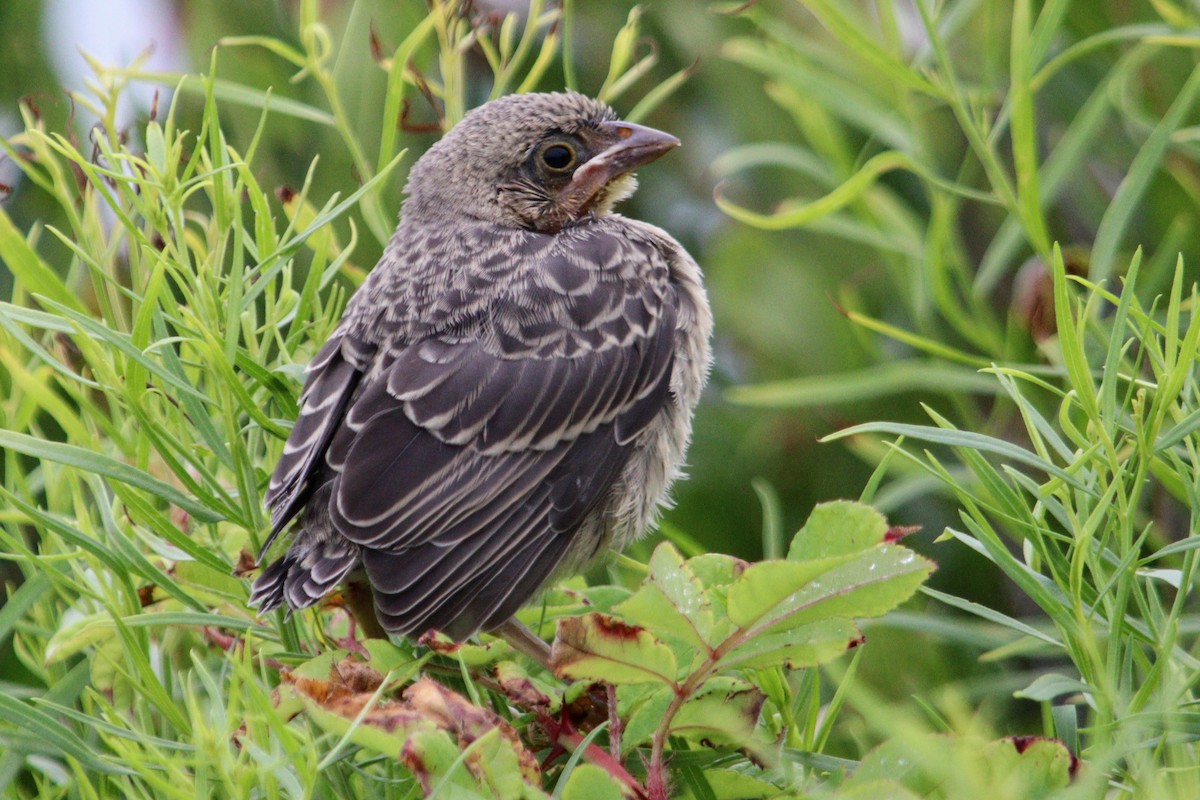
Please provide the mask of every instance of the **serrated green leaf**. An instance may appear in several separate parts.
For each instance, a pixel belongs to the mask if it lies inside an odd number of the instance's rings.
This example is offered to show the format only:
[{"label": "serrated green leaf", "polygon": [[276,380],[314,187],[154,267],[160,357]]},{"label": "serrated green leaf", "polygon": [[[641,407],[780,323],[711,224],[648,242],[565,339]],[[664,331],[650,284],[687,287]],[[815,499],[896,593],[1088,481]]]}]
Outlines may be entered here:
[{"label": "serrated green leaf", "polygon": [[754,800],[778,797],[781,791],[779,787],[761,778],[730,769],[707,769],[702,772],[704,777],[717,800]]},{"label": "serrated green leaf", "polygon": [[793,539],[787,555],[788,561],[802,561],[827,558],[857,553],[882,543],[888,530],[887,520],[878,511],[864,504],[844,500],[819,504],[813,509],[808,520]]},{"label": "serrated green leaf", "polygon": [[320,654],[303,662],[292,669],[292,676],[300,678],[307,678],[315,680],[324,680],[328,678],[334,665],[342,660],[348,655],[348,651],[344,649],[333,649]]},{"label": "serrated green leaf", "polygon": [[[1061,741],[1036,737],[1012,737],[985,742],[976,738],[927,734],[890,740],[868,753],[846,787],[864,787],[886,781],[899,783],[919,797],[933,796],[942,788],[947,775],[939,765],[951,763],[958,774],[974,776],[978,785],[992,787],[997,797],[1046,797],[1069,784],[1075,759]],[[871,795],[854,794],[863,798]]]},{"label": "serrated green leaf", "polygon": [[671,721],[670,733],[692,740],[737,747],[752,753],[760,761],[768,763],[776,759],[773,746],[757,728],[757,720],[766,696],[756,688],[736,679],[726,677],[710,680],[699,694],[686,701]]},{"label": "serrated green leaf", "polygon": [[488,639],[479,645],[469,642],[455,643],[443,635],[439,635],[436,639],[428,643],[433,652],[449,656],[459,661],[469,667],[481,667],[491,665],[513,656],[513,650],[506,640],[497,637]]},{"label": "serrated green leaf", "polygon": [[649,562],[649,578],[671,602],[695,627],[697,633],[704,639],[711,632],[712,614],[699,580],[671,543],[663,543],[656,548]]},{"label": "serrated green leaf", "polygon": [[401,754],[401,760],[413,773],[424,788],[424,796],[453,800],[489,800],[502,795],[484,790],[465,766],[467,757],[444,731],[419,731],[408,740]]},{"label": "serrated green leaf", "polygon": [[[676,549],[665,541],[656,548],[650,560],[648,576],[636,593],[613,609],[624,619],[647,628],[656,634],[673,636],[700,650],[717,643],[712,641],[714,619],[711,605],[698,578],[693,574]],[[685,654],[684,659],[690,658],[690,654]]]},{"label": "serrated green leaf", "polygon": [[563,678],[592,680],[615,684],[650,682],[673,684],[677,676],[677,664],[673,651],[644,628],[627,624],[607,615],[592,613],[559,620],[558,631],[552,650],[551,661],[556,673]]},{"label": "serrated green leaf", "polygon": [[412,668],[414,675],[416,670],[427,660],[428,654],[415,659],[411,651],[396,645],[386,639],[368,638],[361,642],[362,647],[367,651],[368,657],[367,662],[369,666],[381,673],[392,673],[393,681],[402,682],[409,677],[407,670]]},{"label": "serrated green leaf", "polygon": [[1052,739],[1025,737],[1010,737],[989,743],[982,751],[981,757],[985,759],[996,783],[1005,782],[1022,784],[1024,789],[1022,797],[1044,797],[1051,791],[1064,788],[1069,784],[1074,758],[1062,742]]},{"label": "serrated green leaf", "polygon": [[850,620],[838,618],[818,621],[786,630],[779,633],[770,633],[753,637],[721,658],[719,664],[724,668],[736,667],[741,668],[783,666],[789,669],[797,669],[823,663],[839,656],[861,641],[861,632]]},{"label": "serrated green leaf", "polygon": [[590,764],[580,764],[574,768],[567,780],[561,795],[561,800],[626,800],[627,796],[621,784],[617,783],[603,768]]},{"label": "serrated green leaf", "polygon": [[642,690],[646,687],[652,687],[649,692],[644,692],[632,705],[632,713],[625,712],[621,715],[626,718],[621,742],[622,750],[627,753],[650,739],[661,723],[668,708],[675,695],[673,690],[669,687],[646,684],[621,686],[619,692]]},{"label": "serrated green leaf", "polygon": [[514,743],[504,736],[500,728],[493,728],[465,745],[463,761],[467,767],[463,771],[474,777],[485,796],[520,799],[525,798],[545,798],[544,794],[529,784],[522,770],[520,758],[514,748]]},{"label": "serrated green leaf", "polygon": [[844,556],[839,558],[804,561],[767,561],[752,565],[729,589],[727,596],[727,609],[730,620],[739,627],[747,628],[755,625],[765,617],[786,615],[792,611],[791,607],[801,590],[808,584],[837,566],[853,558],[853,556]]},{"label": "serrated green leaf", "polygon": [[705,589],[727,586],[736,581],[745,570],[750,566],[748,562],[730,555],[718,553],[709,553],[694,557],[688,560],[689,569],[698,579]]},{"label": "serrated green leaf", "polygon": [[[709,644],[692,621],[682,614],[657,585],[648,581],[633,595],[613,609],[623,619],[651,630],[661,639],[682,642],[677,652],[680,661],[688,661],[696,649],[704,649]],[[708,617],[710,626],[712,619],[710,610]]]},{"label": "serrated green leaf", "polygon": [[751,568],[729,589],[728,606],[730,619],[742,627],[752,627],[761,632],[782,632],[810,622],[837,617],[854,618],[880,616],[911,596],[935,567],[932,562],[899,545],[884,545],[853,556],[826,560],[834,563],[826,568],[826,562],[767,562]]}]

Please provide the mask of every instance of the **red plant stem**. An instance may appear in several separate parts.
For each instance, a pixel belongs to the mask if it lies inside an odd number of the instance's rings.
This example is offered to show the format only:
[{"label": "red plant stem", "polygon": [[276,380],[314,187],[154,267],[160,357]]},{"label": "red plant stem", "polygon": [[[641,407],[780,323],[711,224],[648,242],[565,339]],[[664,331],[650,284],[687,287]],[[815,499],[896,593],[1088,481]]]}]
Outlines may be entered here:
[{"label": "red plant stem", "polygon": [[[637,797],[642,798],[647,796],[646,790],[639,783],[612,754],[590,742],[584,750],[583,756],[588,762],[600,767],[612,776],[632,789]],[[558,744],[572,751],[577,749],[583,744],[584,736],[576,731],[560,728],[556,740]]]},{"label": "red plant stem", "polygon": [[703,684],[715,671],[720,660],[730,651],[749,638],[747,629],[739,628],[716,647],[710,648],[708,658],[683,683],[674,685],[675,696],[664,713],[662,720],[652,738],[652,747],[646,786],[650,800],[668,800],[664,752],[672,721],[682,706]]},{"label": "red plant stem", "polygon": [[[242,650],[245,646],[245,641],[226,633],[213,626],[203,626],[202,630],[208,640],[220,649],[230,653],[235,649]],[[284,664],[272,658],[260,656],[261,661],[272,669],[280,670],[285,668]]]},{"label": "red plant stem", "polygon": [[616,686],[612,684],[606,684],[606,690],[608,703],[610,751],[614,758],[620,759],[621,747],[621,740],[623,725],[618,713],[617,694]]}]

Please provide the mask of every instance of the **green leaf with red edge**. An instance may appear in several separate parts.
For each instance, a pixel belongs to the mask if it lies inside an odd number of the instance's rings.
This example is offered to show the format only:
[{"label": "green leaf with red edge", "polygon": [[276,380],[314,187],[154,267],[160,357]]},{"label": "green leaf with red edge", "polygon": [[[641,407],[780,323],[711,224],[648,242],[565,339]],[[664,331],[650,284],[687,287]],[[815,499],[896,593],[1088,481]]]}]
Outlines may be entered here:
[{"label": "green leaf with red edge", "polygon": [[279,691],[281,708],[299,707],[319,728],[388,758],[399,758],[428,791],[444,781],[469,793],[463,796],[544,798],[539,788],[541,775],[536,758],[522,743],[513,727],[490,709],[474,705],[468,699],[429,679],[421,679],[407,687],[400,701],[379,690],[384,676],[351,656],[336,662],[320,657],[307,664],[304,673],[325,673],[326,677],[309,677],[300,670],[290,673]]},{"label": "green leaf with red edge", "polygon": [[559,708],[562,695],[558,688],[531,676],[523,666],[513,661],[501,661],[493,670],[495,678],[511,703],[526,711],[537,709],[543,709],[555,711]]},{"label": "green leaf with red edge", "polygon": [[780,632],[756,636],[725,654],[718,662],[720,668],[761,668],[779,666],[796,669],[820,664],[835,658],[864,640],[857,626],[847,619],[836,618],[813,622]]},{"label": "green leaf with red edge", "polygon": [[482,667],[491,665],[513,657],[513,650],[506,640],[491,635],[480,644],[468,642],[455,642],[443,634],[439,633],[434,636],[426,635],[419,641],[433,652],[459,660],[468,667]]},{"label": "green leaf with red edge", "polygon": [[1078,760],[1063,742],[1057,739],[1038,737],[1007,737],[990,743],[983,751],[983,755],[988,761],[997,780],[1012,780],[1012,776],[1019,775],[1019,780],[1023,785],[1023,797],[1047,796],[1051,792],[1067,787],[1078,767]]},{"label": "green leaf with red edge", "polygon": [[420,784],[424,795],[430,796],[436,788],[445,796],[470,800],[486,797],[468,770],[457,766],[462,752],[455,742],[444,730],[422,730],[413,734],[405,740],[398,751],[399,761],[410,771]]},{"label": "green leaf with red edge", "polygon": [[557,635],[552,649],[551,662],[557,676],[570,679],[599,681],[618,685],[652,682],[674,685],[678,670],[675,655],[669,647],[643,627],[628,624],[604,614],[591,613],[578,617],[559,619]]},{"label": "green leaf with red edge", "polygon": [[803,588],[796,596],[797,611],[769,629],[775,631],[793,628],[798,624],[834,617],[861,618],[881,616],[911,597],[935,569],[933,562],[902,546],[890,544],[863,553],[856,559],[832,569],[818,581]]}]

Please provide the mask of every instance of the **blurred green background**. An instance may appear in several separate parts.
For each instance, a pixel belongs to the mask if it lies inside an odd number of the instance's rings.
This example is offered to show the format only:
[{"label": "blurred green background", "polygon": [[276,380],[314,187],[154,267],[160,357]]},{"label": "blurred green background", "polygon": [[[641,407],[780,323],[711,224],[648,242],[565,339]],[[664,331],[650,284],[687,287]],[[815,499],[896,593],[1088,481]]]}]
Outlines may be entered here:
[{"label": "blurred green background", "polygon": [[[667,524],[710,550],[763,557],[764,498],[777,500],[783,531],[795,531],[818,501],[860,495],[885,450],[878,441],[819,443],[826,434],[868,420],[925,421],[924,403],[970,430],[1015,436],[1013,411],[994,404],[995,387],[974,378],[976,368],[993,363],[1046,364],[1048,286],[1044,240],[1060,242],[1082,272],[1114,274],[1139,244],[1147,257],[1139,293],[1150,298],[1167,287],[1176,252],[1197,252],[1200,190],[1195,112],[1187,109],[1143,187],[1136,214],[1105,224],[1111,201],[1195,65],[1195,5],[1117,0],[1032,5],[1033,18],[1051,17],[1027,43],[1046,70],[1037,89],[1034,139],[1043,153],[1067,153],[1043,173],[1043,222],[1020,221],[992,196],[994,169],[1014,170],[1007,126],[989,127],[1015,113],[1010,101],[1012,2],[965,0],[936,4],[942,51],[932,48],[913,2],[778,2],[706,4],[685,0],[655,0],[642,5],[638,54],[655,56],[645,75],[614,103],[622,113],[679,70],[695,67],[689,78],[644,121],[679,135],[685,146],[643,172],[640,190],[623,211],[673,232],[703,266],[716,316],[716,370],[698,418],[689,480],[679,486]],[[17,104],[25,97],[51,130],[69,130],[85,142],[90,121],[84,106],[64,93],[63,55],[87,33],[114,44],[113,57],[170,73],[206,71],[221,37],[261,35],[296,41],[295,3],[152,2],[157,28],[144,31],[136,4],[97,4],[105,21],[73,30],[69,3],[5,0],[0,18],[0,133],[18,130]],[[896,698],[961,676],[967,691],[997,702],[1001,729],[1021,730],[1037,706],[1012,702],[1007,693],[1028,679],[975,660],[985,644],[914,639],[901,619],[889,627],[876,626],[861,669]],[[372,47],[389,54],[428,10],[420,0],[325,0],[321,12],[338,48],[334,77],[370,153],[387,82]],[[961,546],[932,542],[957,516],[956,505],[932,482],[900,464],[883,484],[875,502],[895,524],[923,526],[914,545],[940,562],[933,586],[1017,616],[1028,610],[995,570]],[[353,191],[360,177],[335,129],[275,114],[254,163],[259,184],[283,190],[302,185],[313,157],[320,155],[310,194],[316,198]],[[736,221],[714,203],[714,191],[740,206],[767,214],[793,198],[814,199],[839,186],[884,151],[904,153],[919,169],[886,170],[835,211],[802,228],[766,230]],[[613,39],[634,8],[629,2],[576,2],[572,46],[579,89],[594,92],[604,83]],[[265,48],[220,47],[217,76],[321,106],[320,89]],[[0,162],[1,203],[21,231],[39,221],[54,225],[54,205]],[[957,111],[921,92],[922,66],[937,63],[942,87],[958,96],[999,161],[980,160]],[[226,104],[222,118],[227,140],[244,149],[259,123],[258,109]],[[400,209],[404,170],[437,134],[415,130],[400,134],[410,153],[384,193],[392,210]],[[888,41],[912,70],[871,60],[853,47],[856,36]],[[359,242],[351,260],[362,269],[374,264],[384,244],[358,216]],[[151,112],[153,89],[128,110],[128,132],[135,140]],[[410,92],[412,129],[437,123],[436,110]],[[482,16],[522,5],[479,0],[468,13]],[[187,92],[180,99],[183,128],[203,99]],[[67,250],[46,236],[42,257],[68,262]],[[474,102],[485,100],[487,70],[480,58]],[[932,174],[956,190],[932,195],[923,179]],[[538,88],[561,89],[564,77],[556,66]],[[156,103],[164,108],[175,80],[164,76]],[[422,54],[413,66],[434,75],[433,55]],[[0,299],[11,293],[11,275],[0,268]],[[884,325],[912,335],[906,342],[878,333]],[[1106,225],[1108,233],[1098,267],[1093,246]],[[350,221],[335,223],[344,242]]]}]

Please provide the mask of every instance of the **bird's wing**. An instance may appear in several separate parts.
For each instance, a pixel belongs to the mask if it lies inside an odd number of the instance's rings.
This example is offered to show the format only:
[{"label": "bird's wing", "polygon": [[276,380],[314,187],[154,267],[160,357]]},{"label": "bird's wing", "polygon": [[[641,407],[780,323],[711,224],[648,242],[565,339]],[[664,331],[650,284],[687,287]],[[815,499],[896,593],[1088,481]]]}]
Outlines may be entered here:
[{"label": "bird's wing", "polygon": [[622,245],[615,265],[613,250],[594,245],[577,254],[541,262],[528,283],[497,297],[482,329],[469,336],[447,334],[395,349],[353,402],[329,446],[325,460],[335,476],[329,516],[345,538],[364,547],[363,561],[375,592],[382,623],[390,630],[409,633],[435,626],[459,637],[503,621],[544,582],[566,553],[573,534],[617,478],[634,442],[668,401],[675,331],[675,304],[659,254]]},{"label": "bird's wing", "polygon": [[342,420],[350,401],[375,351],[374,346],[344,333],[335,333],[316,355],[308,367],[305,387],[301,395],[300,412],[271,478],[264,501],[271,512],[272,530],[262,549],[263,555],[279,533],[303,506],[315,488],[309,478],[320,469],[322,458]]}]

